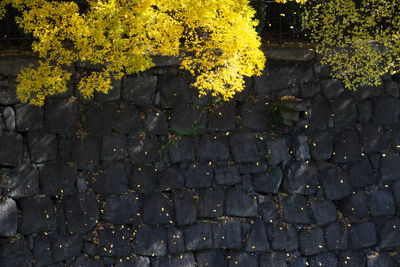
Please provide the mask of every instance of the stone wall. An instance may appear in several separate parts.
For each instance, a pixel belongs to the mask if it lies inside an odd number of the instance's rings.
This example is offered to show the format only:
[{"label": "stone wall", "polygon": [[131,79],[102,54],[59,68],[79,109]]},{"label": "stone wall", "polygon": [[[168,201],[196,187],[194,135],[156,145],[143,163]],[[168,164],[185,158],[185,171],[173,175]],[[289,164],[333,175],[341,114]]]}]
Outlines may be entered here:
[{"label": "stone wall", "polygon": [[[270,61],[263,77],[247,79],[247,89],[230,102],[222,102],[210,97],[199,98],[196,90],[188,86],[192,79],[180,71],[174,60],[158,59],[158,66],[142,74],[129,76],[114,84],[114,90],[108,95],[97,95],[89,102],[76,95],[74,82],[67,93],[48,100],[43,108],[18,103],[15,93],[15,75],[24,64],[32,62],[32,58],[4,57],[0,59],[0,168],[0,266],[8,267],[39,266],[154,266],[160,267],[191,266],[295,267],[306,266],[399,266],[400,228],[400,77],[384,77],[384,86],[362,88],[355,93],[345,90],[340,81],[330,78],[329,70],[319,65],[312,51],[301,49],[276,49],[269,51]],[[84,63],[75,67],[75,77],[86,71]]]}]

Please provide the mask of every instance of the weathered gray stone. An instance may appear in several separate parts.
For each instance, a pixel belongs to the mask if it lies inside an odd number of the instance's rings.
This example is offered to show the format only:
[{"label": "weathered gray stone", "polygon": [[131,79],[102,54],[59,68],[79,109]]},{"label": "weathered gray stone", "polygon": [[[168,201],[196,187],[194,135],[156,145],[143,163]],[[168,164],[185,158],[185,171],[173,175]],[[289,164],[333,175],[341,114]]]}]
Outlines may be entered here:
[{"label": "weathered gray stone", "polygon": [[321,90],[322,92],[326,98],[331,99],[338,96],[339,95],[343,92],[344,92],[344,88],[342,83],[340,80],[336,79],[323,79],[319,82],[321,82]]},{"label": "weathered gray stone", "polygon": [[3,200],[0,200],[0,236],[5,237],[14,237],[17,232],[18,215],[18,211],[16,203],[12,198],[7,198]]},{"label": "weathered gray stone", "polygon": [[348,162],[355,161],[361,158],[361,146],[358,133],[354,130],[350,128],[345,130],[336,136],[334,143],[334,159],[339,163],[344,163]]},{"label": "weathered gray stone", "polygon": [[288,164],[284,171],[283,180],[283,190],[290,194],[303,194],[307,195],[315,193],[318,182],[318,171],[315,164],[310,161],[305,162],[293,162]]},{"label": "weathered gray stone", "polygon": [[343,198],[351,194],[352,190],[348,181],[347,175],[341,169],[328,168],[321,172],[320,176],[325,193],[326,198],[332,200],[338,200]]},{"label": "weathered gray stone", "polygon": [[339,96],[334,98],[331,104],[333,114],[334,118],[335,128],[339,128],[338,129],[350,126],[356,123],[358,116],[356,106],[352,96],[350,92],[347,91],[342,93]]},{"label": "weathered gray stone", "polygon": [[1,149],[0,158],[0,165],[11,166],[15,166],[19,164],[21,162],[23,154],[23,139],[21,135],[15,133],[9,132],[5,132],[0,135],[0,145]]},{"label": "weathered gray stone", "polygon": [[381,125],[388,125],[398,123],[400,122],[400,101],[399,99],[388,96],[385,96],[378,98],[373,101],[373,120],[376,124]]},{"label": "weathered gray stone", "polygon": [[7,107],[3,110],[2,114],[6,128],[9,131],[15,131],[15,126],[16,122],[15,113],[14,109],[11,107]]},{"label": "weathered gray stone", "polygon": [[400,156],[396,153],[386,153],[381,156],[380,163],[380,170],[381,180],[386,182],[387,181],[399,180],[400,178]]},{"label": "weathered gray stone", "polygon": [[253,176],[253,186],[255,191],[263,193],[278,193],[279,188],[282,180],[282,173],[281,168],[277,167],[272,170],[272,171],[264,173],[259,173]]},{"label": "weathered gray stone", "polygon": [[310,149],[308,144],[308,140],[307,136],[302,135],[298,135],[300,136],[297,136],[295,141],[296,159],[298,161],[304,161],[310,159]]},{"label": "weathered gray stone", "polygon": [[330,111],[329,104],[326,98],[321,96],[313,103],[310,114],[310,129],[313,130],[324,130],[328,127],[328,123],[331,112]]},{"label": "weathered gray stone", "polygon": [[122,99],[130,102],[140,106],[146,106],[151,104],[154,98],[157,81],[157,76],[153,75],[150,75],[146,73],[140,73],[124,77],[123,84]]},{"label": "weathered gray stone", "polygon": [[311,65],[307,63],[294,62],[290,61],[279,61],[270,61],[264,71],[263,75],[255,78],[256,83],[256,90],[259,95],[264,95],[270,93],[276,92],[280,89],[284,89],[298,84],[303,84],[311,81],[312,79],[313,73]]},{"label": "weathered gray stone", "polygon": [[266,156],[270,165],[277,165],[281,163],[285,164],[289,161],[291,157],[289,153],[289,149],[286,138],[282,137],[283,138],[279,138],[271,140],[267,140],[266,142],[267,152]]},{"label": "weathered gray stone", "polygon": [[319,160],[325,160],[330,159],[333,151],[333,133],[332,133],[328,131],[326,131],[315,134],[311,141],[311,154],[314,160],[318,161]]},{"label": "weathered gray stone", "polygon": [[42,128],[44,119],[43,116],[43,109],[37,106],[26,104],[22,104],[24,105],[18,105],[15,107],[16,111],[16,130],[19,131],[29,131],[38,130]]}]

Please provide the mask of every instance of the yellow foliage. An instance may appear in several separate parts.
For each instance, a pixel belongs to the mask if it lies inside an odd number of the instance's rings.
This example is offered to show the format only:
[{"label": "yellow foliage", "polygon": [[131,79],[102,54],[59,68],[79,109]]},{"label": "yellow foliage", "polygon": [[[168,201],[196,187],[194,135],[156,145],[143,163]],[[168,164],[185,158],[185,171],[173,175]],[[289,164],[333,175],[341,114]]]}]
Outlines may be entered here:
[{"label": "yellow foliage", "polygon": [[381,84],[381,75],[388,73],[392,74],[399,72],[400,48],[400,0],[368,0],[358,1],[340,0],[325,0],[323,1],[311,1],[303,18],[305,26],[311,30],[311,37],[317,44],[317,51],[324,56],[322,63],[330,65],[333,71],[333,76],[343,80],[347,88],[356,89],[360,86]]},{"label": "yellow foliage", "polygon": [[203,95],[208,91],[227,99],[243,89],[243,76],[260,75],[265,63],[265,57],[260,48],[261,42],[255,30],[257,23],[253,18],[255,12],[249,5],[249,0],[228,0],[222,1],[206,0],[89,0],[89,9],[84,13],[80,12],[76,3],[63,1],[29,0],[0,0],[0,8],[9,3],[24,12],[17,21],[27,33],[32,33],[36,40],[33,44],[33,50],[44,60],[37,69],[31,67],[21,72],[19,76],[18,94],[22,101],[41,105],[47,95],[64,92],[70,75],[65,68],[79,61],[102,65],[101,71],[92,73],[80,81],[78,88],[85,98],[92,96],[94,91],[107,92],[111,87],[111,79],[121,79],[124,74],[128,74],[143,71],[152,67],[151,55],[181,56],[182,67],[197,77],[195,84]]}]

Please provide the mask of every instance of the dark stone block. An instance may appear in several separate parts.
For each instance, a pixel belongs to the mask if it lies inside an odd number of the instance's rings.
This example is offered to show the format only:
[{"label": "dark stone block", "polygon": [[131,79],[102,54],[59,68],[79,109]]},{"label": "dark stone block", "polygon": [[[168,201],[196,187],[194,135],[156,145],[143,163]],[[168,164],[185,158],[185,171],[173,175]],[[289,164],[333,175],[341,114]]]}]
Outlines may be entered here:
[{"label": "dark stone block", "polygon": [[162,103],[165,108],[170,108],[186,106],[192,102],[191,95],[188,84],[189,82],[187,78],[184,74],[176,75],[167,74],[159,76],[158,85],[160,89],[160,94]]},{"label": "dark stone block", "polygon": [[167,135],[168,133],[168,127],[167,118],[166,114],[161,111],[147,111],[145,115],[144,126],[144,130],[148,133],[154,135]]},{"label": "dark stone block", "polygon": [[325,228],[325,236],[327,248],[330,250],[348,250],[349,248],[349,238],[350,236],[348,227],[342,223],[336,222],[329,225]]},{"label": "dark stone block", "polygon": [[377,242],[377,236],[375,224],[371,222],[364,222],[350,226],[350,234],[352,246],[353,249],[357,249],[369,247],[375,245]]},{"label": "dark stone block", "polygon": [[240,183],[242,179],[241,178],[239,171],[239,167],[237,166],[216,166],[215,169],[215,175],[216,183],[219,185],[232,185]]},{"label": "dark stone block", "polygon": [[257,267],[259,266],[258,257],[255,255],[248,253],[238,253],[240,254],[236,254],[230,255],[230,256],[228,260],[229,267]]},{"label": "dark stone block", "polygon": [[130,187],[140,193],[149,193],[157,190],[158,186],[157,185],[157,170],[153,167],[144,166],[142,167],[137,167],[133,168],[132,174],[128,176]]},{"label": "dark stone block", "polygon": [[317,200],[312,203],[311,207],[313,214],[315,220],[318,225],[325,225],[330,223],[336,221],[337,217],[336,214],[337,212],[336,207],[332,201],[328,200]]},{"label": "dark stone block", "polygon": [[138,228],[137,230],[135,242],[135,253],[140,255],[147,256],[163,256],[167,254],[167,244],[166,240],[167,236],[166,232],[166,228],[160,227],[155,227],[143,225]]},{"label": "dark stone block", "polygon": [[349,180],[346,174],[342,170],[338,169],[330,168],[326,168],[328,169],[323,170],[320,176],[325,193],[326,198],[332,200],[338,200],[343,198],[351,194],[352,190],[348,181]]},{"label": "dark stone block", "polygon": [[340,163],[344,163],[360,159],[361,155],[361,147],[358,134],[355,130],[351,129],[345,130],[335,138],[334,145],[335,154],[334,155],[336,162]]},{"label": "dark stone block", "polygon": [[373,102],[373,121],[378,125],[384,125],[395,124],[400,122],[400,101],[399,99],[388,96],[384,96],[376,99]]},{"label": "dark stone block", "polygon": [[68,231],[75,233],[84,233],[88,231],[94,227],[98,221],[99,217],[99,213],[98,204],[95,195],[92,191],[85,193],[81,193],[70,197],[64,201],[64,207],[66,219],[68,223]]},{"label": "dark stone block", "polygon": [[[240,163],[239,166],[239,170],[240,174],[255,174],[259,173],[264,172],[264,173],[268,171],[268,165],[267,161],[263,160],[260,161],[248,163]],[[271,169],[275,167],[277,166],[271,166]]]},{"label": "dark stone block", "polygon": [[357,103],[358,117],[358,121],[361,123],[367,123],[371,121],[372,115],[372,102],[369,100],[365,100],[367,101],[362,101],[364,102]]},{"label": "dark stone block", "polygon": [[224,201],[225,193],[223,189],[219,188],[212,189],[204,189],[199,192],[197,201],[198,215],[199,218],[217,218],[223,216]]},{"label": "dark stone block", "polygon": [[368,124],[364,126],[362,137],[362,144],[363,144],[362,148],[365,153],[369,153],[370,154],[379,152],[383,151],[387,149],[390,143],[389,139],[389,135],[383,131],[382,127],[377,127],[376,125]]},{"label": "dark stone block", "polygon": [[380,160],[380,168],[381,180],[385,182],[389,181],[398,180],[400,179],[400,156],[396,153],[389,153],[382,155],[382,156]]},{"label": "dark stone block", "polygon": [[0,147],[2,148],[2,152],[0,155],[0,165],[11,166],[15,166],[19,164],[21,162],[23,154],[23,139],[21,135],[15,133],[7,132],[3,132],[0,136]]},{"label": "dark stone block", "polygon": [[73,165],[66,162],[57,162],[59,163],[48,164],[42,165],[39,169],[40,184],[43,192],[46,195],[73,195],[76,191],[75,185],[76,177],[76,166]]},{"label": "dark stone block", "polygon": [[76,163],[78,169],[92,169],[99,165],[100,157],[100,142],[94,138],[88,137],[84,139],[78,139],[74,141],[71,155],[72,161]]},{"label": "dark stone block", "polygon": [[[298,256],[293,259],[292,259],[290,263],[290,267],[305,267],[309,265],[308,260],[308,258],[299,256]],[[286,266],[288,265],[284,265],[282,266]]]},{"label": "dark stone block", "polygon": [[339,253],[339,257],[340,261],[338,266],[340,267],[359,266],[365,266],[365,257],[362,253],[354,251],[344,251]]},{"label": "dark stone block", "polygon": [[212,237],[211,228],[210,224],[206,223],[200,223],[202,224],[197,224],[189,226],[188,227],[184,229],[185,243],[186,250],[191,251],[197,250],[208,249],[212,248]]},{"label": "dark stone block", "polygon": [[345,91],[343,85],[341,81],[337,79],[321,79],[320,84],[321,82],[321,90],[325,97],[329,99],[333,98],[338,96]]},{"label": "dark stone block", "polygon": [[122,256],[129,256],[131,249],[131,245],[130,240],[131,234],[129,230],[122,226],[110,228],[109,227],[101,229],[97,231],[98,235],[99,244],[98,245],[97,255],[105,256],[109,257]]},{"label": "dark stone block", "polygon": [[268,241],[267,230],[262,220],[258,219],[254,223],[248,238],[247,239],[245,249],[248,252],[262,252],[269,251],[270,249],[269,243]]},{"label": "dark stone block", "polygon": [[325,131],[319,133],[312,138],[311,143],[311,154],[314,160],[326,160],[330,158],[332,154],[333,148],[333,135],[331,132]]},{"label": "dark stone block", "polygon": [[15,113],[14,109],[11,107],[5,107],[2,112],[2,116],[4,121],[6,130],[11,131],[15,131],[15,126],[16,122]]},{"label": "dark stone block", "polygon": [[187,191],[181,191],[179,192],[175,192],[174,195],[175,212],[177,224],[180,225],[184,225],[191,224],[195,222],[196,222],[197,216],[197,210],[193,200],[193,194]]},{"label": "dark stone block", "polygon": [[26,104],[22,104],[24,105],[18,105],[15,107],[16,119],[16,130],[19,131],[32,131],[40,129],[43,127],[43,109],[37,106]]},{"label": "dark stone block", "polygon": [[344,216],[348,217],[352,220],[356,220],[356,219],[360,218],[368,217],[368,198],[367,194],[363,191],[359,191],[359,192],[353,194],[347,197],[340,201],[339,207]]},{"label": "dark stone block", "polygon": [[272,171],[265,173],[260,173],[253,176],[253,182],[254,190],[258,192],[265,193],[277,193],[279,189],[282,179],[282,173],[281,168],[277,167],[272,170]]},{"label": "dark stone block", "polygon": [[118,194],[126,192],[128,189],[128,182],[125,165],[120,162],[115,162],[117,163],[112,163],[100,171],[96,172],[96,175],[93,175],[90,180],[90,186],[96,193],[107,194]]},{"label": "dark stone block", "polygon": [[217,249],[242,249],[241,230],[241,225],[239,220],[231,220],[222,221],[222,223],[216,224],[212,224],[213,247]]},{"label": "dark stone block", "polygon": [[310,120],[310,129],[313,130],[326,130],[328,126],[329,118],[331,113],[329,108],[329,104],[325,97],[319,97],[313,104],[311,109]]},{"label": "dark stone block", "polygon": [[300,92],[300,97],[304,99],[307,99],[314,98],[315,94],[321,91],[321,86],[319,82],[316,81],[311,84],[307,84],[301,87]]},{"label": "dark stone block", "polygon": [[395,201],[397,205],[397,208],[400,208],[400,181],[396,181],[393,185],[392,190],[392,192],[394,196]]},{"label": "dark stone block", "polygon": [[143,220],[145,224],[153,225],[164,224],[171,224],[174,220],[173,216],[173,212],[172,201],[165,196],[161,193],[151,193],[153,194],[146,195],[144,199],[143,212]]},{"label": "dark stone block", "polygon": [[171,110],[170,131],[175,133],[178,135],[195,135],[202,132],[205,128],[206,119],[206,115],[202,109],[191,106],[187,107],[176,108]]},{"label": "dark stone block", "polygon": [[56,219],[54,211],[54,207],[50,198],[46,197],[41,198],[25,198],[21,200],[21,215],[22,213],[21,222],[18,231],[23,234],[27,234],[41,232],[56,230]]},{"label": "dark stone block", "polygon": [[185,172],[186,182],[186,186],[190,188],[202,188],[207,187],[212,185],[212,183],[214,175],[214,171],[212,166],[200,163],[192,163]]},{"label": "dark stone block", "polygon": [[197,266],[193,254],[189,253],[178,256],[168,256],[164,257],[159,260],[159,266],[166,267],[174,267],[178,266],[187,267],[193,267]]},{"label": "dark stone block", "polygon": [[260,196],[259,199],[259,205],[260,214],[264,221],[267,222],[272,223],[277,219],[278,215],[275,205],[275,204],[270,198],[262,196]]},{"label": "dark stone block", "polygon": [[5,241],[0,244],[0,266],[8,267],[12,267],[16,266],[21,267],[28,267],[32,266],[32,261],[33,259],[32,254],[29,248],[26,240],[23,237],[18,239],[13,242],[9,239],[10,240]]},{"label": "dark stone block", "polygon": [[105,267],[104,263],[97,260],[92,259],[88,256],[84,254],[81,254],[81,255],[75,258],[74,263],[72,266],[75,267],[87,266],[96,267]]},{"label": "dark stone block", "polygon": [[395,81],[391,79],[386,79],[388,80],[384,80],[384,85],[387,93],[391,96],[395,97],[399,97],[400,95],[400,89],[399,85]]},{"label": "dark stone block", "polygon": [[299,161],[304,161],[310,159],[310,149],[308,144],[308,140],[307,136],[302,135],[298,135],[300,136],[297,136],[295,142],[296,160]]},{"label": "dark stone block", "polygon": [[223,135],[217,135],[213,136],[209,135],[204,135],[199,138],[197,145],[197,156],[200,162],[210,162],[228,160],[230,155],[229,154],[229,147],[227,137]]},{"label": "dark stone block", "polygon": [[35,163],[40,163],[50,161],[55,161],[57,158],[57,139],[55,134],[37,133],[28,133],[27,140],[30,152],[31,161]]},{"label": "dark stone block", "polygon": [[363,160],[355,162],[351,164],[349,164],[348,169],[348,173],[350,181],[350,183],[353,188],[357,188],[376,183],[378,179],[377,173],[373,170],[371,165],[368,159],[363,159]]},{"label": "dark stone block", "polygon": [[252,100],[248,99],[240,108],[240,113],[243,125],[243,127],[256,132],[264,132],[268,130],[270,122],[269,113],[270,115],[269,107],[265,100],[261,99],[257,100],[257,99]]},{"label": "dark stone block", "polygon": [[284,171],[283,178],[283,190],[290,194],[302,194],[307,195],[314,194],[317,189],[318,181],[318,171],[316,165],[310,161],[304,162],[293,162],[288,164]]},{"label": "dark stone block", "polygon": [[374,191],[369,193],[369,203],[370,211],[372,216],[390,216],[395,214],[395,202],[393,197],[390,191]]},{"label": "dark stone block", "polygon": [[50,240],[52,249],[53,261],[55,262],[59,262],[67,260],[77,256],[80,254],[83,244],[83,238],[79,235],[63,236],[56,233],[50,233]]},{"label": "dark stone block", "polygon": [[236,123],[236,102],[232,101],[223,101],[222,103],[218,104],[214,107],[212,109],[208,117],[208,125],[207,129],[211,131],[230,131],[235,129]]},{"label": "dark stone block", "polygon": [[225,208],[225,211],[227,216],[250,217],[254,217],[258,215],[257,205],[257,201],[250,195],[242,191],[235,189],[230,189],[227,193]]},{"label": "dark stone block", "polygon": [[71,160],[72,146],[73,142],[71,139],[63,137],[59,137],[58,140],[58,160],[61,161],[66,162],[70,162]]},{"label": "dark stone block", "polygon": [[172,163],[179,163],[184,162],[193,161],[194,159],[195,148],[193,138],[189,137],[183,137],[175,141],[168,147],[168,151],[169,157]]},{"label": "dark stone block", "polygon": [[107,136],[103,136],[102,140],[101,151],[101,157],[102,161],[116,161],[121,160],[127,157],[127,153],[126,138],[124,135],[105,135]]},{"label": "dark stone block", "polygon": [[160,172],[159,177],[159,181],[160,189],[165,191],[181,189],[184,187],[185,183],[185,177],[183,173],[182,169],[181,169],[177,167],[169,167]]},{"label": "dark stone block", "polygon": [[325,246],[324,235],[324,233],[321,227],[314,227],[316,228],[308,229],[310,230],[304,229],[299,232],[299,238],[300,250],[303,255],[307,256],[311,256],[319,253],[323,251]]},{"label": "dark stone block", "polygon": [[157,76],[146,73],[140,73],[132,75],[126,76],[123,79],[123,84],[122,99],[130,102],[137,105],[142,106],[146,106],[151,104],[154,98],[157,81]]},{"label": "dark stone block", "polygon": [[7,199],[0,200],[0,236],[5,237],[12,237],[16,235],[17,231],[18,215],[18,211],[17,206],[14,200],[10,198],[5,198]]},{"label": "dark stone block", "polygon": [[357,122],[358,115],[356,106],[351,93],[347,91],[338,96],[338,97],[334,98],[331,104],[332,110],[334,117],[334,122],[335,128],[339,128],[338,129],[353,125]]},{"label": "dark stone block", "polygon": [[121,133],[126,134],[134,135],[139,134],[142,128],[142,122],[140,118],[140,114],[136,106],[132,105],[121,104],[118,108],[116,117],[113,125],[113,129],[117,132]]},{"label": "dark stone block", "polygon": [[101,219],[108,222],[115,224],[136,224],[139,220],[138,214],[140,206],[138,194],[134,193],[130,193],[117,196],[111,196],[106,198],[104,205],[104,214],[102,214]]},{"label": "dark stone block", "polygon": [[75,98],[63,99],[55,99],[49,99],[46,101],[45,112],[45,117],[46,127],[51,131],[63,135],[69,136],[74,134],[76,128],[77,114],[78,111],[76,99]]},{"label": "dark stone block", "polygon": [[39,266],[50,265],[53,261],[52,257],[51,244],[49,238],[46,236],[42,236],[38,235],[33,237],[33,245],[34,243],[33,250],[33,255],[35,260],[35,264]]},{"label": "dark stone block", "polygon": [[379,247],[383,249],[394,248],[399,247],[400,245],[400,219],[396,217],[397,218],[391,218],[386,221],[382,226],[379,231],[379,235],[380,239]]},{"label": "dark stone block", "polygon": [[393,267],[398,266],[398,262],[396,263],[395,259],[387,252],[383,252],[379,253],[375,254],[377,255],[372,255],[372,257],[368,257],[367,260],[367,267]]},{"label": "dark stone block", "polygon": [[275,250],[288,252],[290,251],[294,251],[298,249],[298,238],[297,231],[292,226],[288,225],[286,226],[288,227],[274,226],[271,230],[271,238],[272,236],[271,248]]},{"label": "dark stone block", "polygon": [[155,162],[161,159],[159,154],[160,148],[157,138],[153,138],[147,137],[143,138],[139,137],[134,137],[128,140],[128,149],[130,162],[135,165],[141,165]]},{"label": "dark stone block", "polygon": [[338,263],[338,260],[336,256],[333,252],[323,252],[311,258],[309,267],[318,267],[322,266],[327,267],[336,267]]},{"label": "dark stone block", "polygon": [[168,228],[167,232],[168,250],[169,254],[173,254],[183,252],[185,251],[184,235],[183,231],[175,228],[170,227],[172,228]]},{"label": "dark stone block", "polygon": [[373,98],[381,96],[384,92],[384,87],[382,86],[362,86],[356,90],[354,95],[357,101],[361,101],[369,98]]},{"label": "dark stone block", "polygon": [[290,160],[291,156],[289,153],[289,149],[286,138],[277,138],[275,139],[266,141],[267,152],[266,156],[270,165],[277,165],[281,163],[285,164]]},{"label": "dark stone block", "polygon": [[115,266],[118,267],[150,267],[150,261],[148,257],[138,256],[140,255],[133,255],[135,256],[130,256],[129,259],[126,259],[117,263]]},{"label": "dark stone block", "polygon": [[208,267],[212,266],[227,267],[226,255],[225,255],[224,251],[216,250],[210,250],[208,251],[204,251],[197,253],[196,254],[196,260],[199,267]]},{"label": "dark stone block", "polygon": [[286,197],[281,200],[281,204],[283,212],[283,218],[287,223],[298,224],[307,224],[311,223],[310,209],[307,203],[307,199],[304,196],[300,195],[291,195],[287,197]]},{"label": "dark stone block", "polygon": [[0,104],[3,105],[10,105],[19,103],[19,100],[16,93],[16,89],[15,86],[10,85],[8,86],[0,86]]},{"label": "dark stone block", "polygon": [[117,107],[115,103],[107,103],[97,106],[89,106],[83,114],[84,126],[88,133],[94,136],[102,136],[110,133],[116,118],[117,111]]},{"label": "dark stone block", "polygon": [[[271,252],[273,253],[264,254],[260,255],[259,258],[260,262],[260,266],[265,267],[288,267],[287,262],[287,257],[284,253],[276,252]],[[291,267],[293,265],[292,263]]]},{"label": "dark stone block", "polygon": [[23,164],[15,168],[14,171],[9,174],[5,174],[2,179],[5,179],[4,192],[7,195],[11,197],[16,198],[28,197],[36,195],[40,193],[39,184],[39,176],[35,165],[27,164]]},{"label": "dark stone block", "polygon": [[288,88],[298,84],[305,84],[311,82],[313,77],[313,72],[312,67],[309,63],[277,60],[274,60],[269,62],[269,63],[265,69],[263,75],[255,78],[255,86],[257,94],[263,96],[267,94],[274,93],[282,89]]},{"label": "dark stone block", "polygon": [[260,158],[256,144],[256,141],[254,135],[250,133],[235,133],[229,136],[229,142],[231,150],[232,155],[235,162],[240,163],[244,163],[258,161]]}]

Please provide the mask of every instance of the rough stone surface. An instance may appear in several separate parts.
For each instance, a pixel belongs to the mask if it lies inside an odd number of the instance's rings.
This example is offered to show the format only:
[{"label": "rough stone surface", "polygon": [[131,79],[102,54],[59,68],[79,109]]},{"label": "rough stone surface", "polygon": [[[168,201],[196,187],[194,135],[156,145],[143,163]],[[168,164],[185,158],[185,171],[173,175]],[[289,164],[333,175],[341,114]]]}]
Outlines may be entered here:
[{"label": "rough stone surface", "polygon": [[[0,267],[26,266],[163,267],[187,266],[300,267],[341,266],[395,267],[399,261],[398,251],[400,236],[400,134],[399,75],[383,75],[383,86],[365,86],[354,92],[345,89],[341,81],[332,79],[329,67],[320,65],[319,56],[309,58],[315,52],[280,48],[272,53],[274,58],[267,63],[263,77],[245,77],[245,90],[229,101],[221,101],[210,94],[200,97],[197,89],[190,85],[195,79],[179,68],[179,61],[172,57],[166,58],[155,57],[156,66],[148,71],[124,77],[121,81],[113,80],[110,94],[95,93],[93,100],[84,100],[71,83],[66,93],[46,99],[44,107],[21,104],[16,96],[16,71],[31,61],[15,59],[11,56],[0,60],[0,239]],[[74,78],[97,68],[86,63],[79,63],[73,71]]]}]

